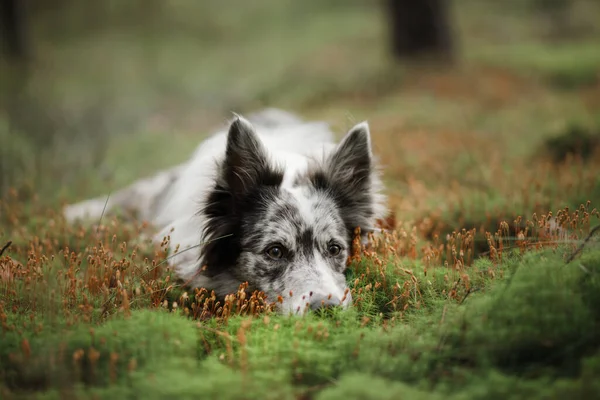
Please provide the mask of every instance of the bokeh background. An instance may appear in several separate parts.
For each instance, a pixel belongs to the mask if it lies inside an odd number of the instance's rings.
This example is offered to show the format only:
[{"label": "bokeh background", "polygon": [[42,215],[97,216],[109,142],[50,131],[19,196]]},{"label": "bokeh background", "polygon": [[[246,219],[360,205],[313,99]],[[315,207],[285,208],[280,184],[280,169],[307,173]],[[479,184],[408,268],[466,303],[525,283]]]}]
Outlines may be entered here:
[{"label": "bokeh background", "polygon": [[[588,159],[598,141],[600,46],[600,5],[595,0],[510,0],[499,2],[468,0],[389,1],[351,0],[170,1],[144,0],[86,2],[69,0],[3,1],[3,61],[1,65],[0,148],[0,189],[17,188],[25,198],[36,194],[48,201],[79,199],[103,193],[186,159],[200,140],[231,117],[231,112],[246,113],[271,105],[330,122],[340,134],[353,123],[366,118],[371,123],[376,149],[383,160],[390,189],[400,211],[411,214],[416,208],[449,210],[450,205],[477,192],[477,207],[488,209],[499,202],[516,212],[585,200],[598,182],[566,198],[535,189],[530,202],[511,198],[543,173],[537,170],[525,181],[519,169],[532,170],[527,161],[546,146],[545,141],[566,135],[567,139],[550,150],[550,161],[562,161],[568,151],[585,149]],[[455,186],[471,191],[466,195]],[[519,177],[511,180],[510,171]]]}]

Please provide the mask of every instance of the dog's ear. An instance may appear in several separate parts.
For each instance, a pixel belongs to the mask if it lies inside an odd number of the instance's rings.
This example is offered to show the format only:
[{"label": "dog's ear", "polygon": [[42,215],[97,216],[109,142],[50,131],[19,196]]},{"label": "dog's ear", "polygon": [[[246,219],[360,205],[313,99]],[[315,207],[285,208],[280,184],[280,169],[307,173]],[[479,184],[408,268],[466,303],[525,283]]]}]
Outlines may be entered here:
[{"label": "dog's ear", "polygon": [[354,126],[346,135],[339,144],[336,150],[332,155],[329,163],[330,175],[337,183],[342,183],[350,185],[359,190],[369,183],[372,167],[372,154],[369,127],[366,121]]},{"label": "dog's ear", "polygon": [[314,182],[316,187],[320,187],[331,193],[341,210],[347,228],[351,235],[355,227],[360,227],[364,232],[370,230],[374,213],[374,200],[372,176],[374,168],[369,128],[368,123],[364,122],[353,126],[326,161],[323,179],[319,184],[318,176]]},{"label": "dog's ear", "polygon": [[236,119],[231,124],[228,132],[225,159],[222,172],[229,191],[235,197],[240,196],[259,185],[280,185],[282,177],[275,173],[274,169],[269,163],[267,152],[249,121],[236,115]]}]

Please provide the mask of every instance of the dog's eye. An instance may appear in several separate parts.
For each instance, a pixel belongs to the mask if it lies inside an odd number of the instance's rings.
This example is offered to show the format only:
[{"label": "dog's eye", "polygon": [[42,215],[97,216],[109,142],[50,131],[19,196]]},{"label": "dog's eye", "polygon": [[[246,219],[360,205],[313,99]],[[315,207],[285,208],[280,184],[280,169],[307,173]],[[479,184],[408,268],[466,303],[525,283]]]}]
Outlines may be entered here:
[{"label": "dog's eye", "polygon": [[330,246],[329,244],[328,250],[329,254],[333,256],[337,256],[341,251],[341,247],[340,246],[335,244],[331,244]]},{"label": "dog's eye", "polygon": [[266,254],[271,258],[277,260],[282,258],[284,254],[284,248],[279,245],[275,245],[270,247],[266,250]]}]

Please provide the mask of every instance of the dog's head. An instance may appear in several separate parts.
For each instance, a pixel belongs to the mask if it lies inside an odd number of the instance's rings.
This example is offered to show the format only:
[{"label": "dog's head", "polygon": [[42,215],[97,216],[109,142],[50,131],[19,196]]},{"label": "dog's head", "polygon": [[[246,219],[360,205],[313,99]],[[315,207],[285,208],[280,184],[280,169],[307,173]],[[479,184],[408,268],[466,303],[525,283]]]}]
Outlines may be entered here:
[{"label": "dog's head", "polygon": [[206,268],[205,273],[222,288],[247,281],[252,289],[264,291],[271,302],[280,299],[282,311],[295,313],[324,306],[348,306],[352,302],[344,274],[355,228],[359,226],[364,234],[373,228],[377,196],[368,125],[364,122],[351,129],[336,148],[292,177],[286,177],[284,186],[284,175],[290,172],[272,162],[266,149],[250,123],[242,118],[237,118],[229,128],[225,158],[218,166],[217,181],[202,212],[207,220],[203,236],[208,242],[203,249],[201,262]]}]

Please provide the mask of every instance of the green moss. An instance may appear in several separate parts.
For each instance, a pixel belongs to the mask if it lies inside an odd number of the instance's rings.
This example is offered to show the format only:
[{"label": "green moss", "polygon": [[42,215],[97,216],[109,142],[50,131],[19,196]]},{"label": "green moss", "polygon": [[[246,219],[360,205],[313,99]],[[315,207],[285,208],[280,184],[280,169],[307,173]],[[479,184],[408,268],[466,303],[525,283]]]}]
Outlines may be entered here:
[{"label": "green moss", "polygon": [[[125,377],[130,362],[142,368],[149,362],[168,357],[196,357],[196,331],[192,323],[176,315],[158,311],[141,310],[132,313],[130,319],[119,318],[98,326],[81,324],[74,329],[63,328],[46,330],[36,333],[16,329],[3,333],[0,348],[0,355],[3,367],[1,376],[8,386],[21,389],[36,390],[52,387],[69,387],[75,383],[79,382],[94,386],[108,384],[112,373],[119,378]],[[28,341],[29,355],[24,352],[22,342]],[[117,358],[111,365],[111,354],[115,354]],[[74,358],[78,352],[83,352],[75,363]],[[96,361],[91,360],[98,356]]]},{"label": "green moss", "polygon": [[318,400],[355,399],[362,399],[366,400],[375,399],[388,400],[405,399],[413,399],[417,400],[424,399],[437,399],[442,397],[427,391],[423,391],[402,383],[386,380],[376,376],[365,374],[351,373],[345,375],[333,386],[324,390],[315,397]]},{"label": "green moss", "polygon": [[[565,248],[511,255],[507,252],[502,263],[496,265],[481,259],[465,270],[475,291],[466,298],[464,290],[455,300],[448,296],[449,289],[456,286],[453,280],[444,279],[451,272],[443,267],[430,268],[426,275],[421,263],[403,263],[402,267],[391,261],[383,268],[386,285],[378,287],[378,295],[365,289],[374,285],[377,273],[354,288],[366,290],[365,307],[297,318],[274,315],[254,318],[243,317],[195,322],[176,312],[161,310],[133,310],[127,319],[120,313],[103,323],[68,325],[63,320],[50,323],[41,316],[30,320],[28,314],[7,312],[6,324],[12,327],[2,333],[0,353],[2,383],[14,393],[70,392],[102,398],[135,394],[150,398],[165,396],[193,397],[196,393],[211,393],[226,398],[290,398],[322,394],[327,398],[344,395],[355,389],[365,396],[425,396],[431,391],[441,396],[500,398],[510,392],[519,399],[541,390],[548,398],[576,393],[595,394],[597,389],[591,377],[598,366],[599,339],[596,333],[600,325],[600,278],[600,251],[592,245],[579,258],[565,266]],[[415,284],[420,293],[405,311],[382,310],[383,300],[397,284],[403,286],[406,281]],[[352,268],[357,276],[375,269],[375,260],[366,259]],[[497,276],[494,280],[487,272],[493,268]],[[39,323],[49,323],[42,329],[36,329]]]}]

